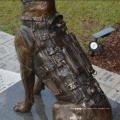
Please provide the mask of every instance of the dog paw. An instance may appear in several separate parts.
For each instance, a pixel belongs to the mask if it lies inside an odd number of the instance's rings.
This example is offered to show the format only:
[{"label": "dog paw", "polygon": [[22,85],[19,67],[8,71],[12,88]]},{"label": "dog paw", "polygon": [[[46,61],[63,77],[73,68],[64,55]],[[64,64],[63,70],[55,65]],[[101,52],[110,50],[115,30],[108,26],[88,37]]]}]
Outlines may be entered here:
[{"label": "dog paw", "polygon": [[32,104],[31,103],[25,104],[23,100],[22,102],[18,102],[14,105],[13,109],[15,110],[13,111],[20,112],[26,112],[30,110],[32,106]]}]

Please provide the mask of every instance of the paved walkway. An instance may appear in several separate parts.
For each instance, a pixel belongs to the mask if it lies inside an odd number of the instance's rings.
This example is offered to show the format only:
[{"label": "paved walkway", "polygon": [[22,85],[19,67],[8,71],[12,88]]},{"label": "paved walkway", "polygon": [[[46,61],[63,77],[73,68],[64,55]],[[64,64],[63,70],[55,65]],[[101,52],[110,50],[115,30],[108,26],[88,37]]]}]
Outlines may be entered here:
[{"label": "paved walkway", "polygon": [[[0,97],[0,107],[3,106],[5,105],[3,104],[7,104],[4,99],[9,97],[5,96],[7,90],[14,88],[18,86],[18,83],[22,84],[20,80],[21,79],[20,76],[19,64],[17,58],[17,57],[14,46],[14,36],[11,35],[4,32],[0,31],[0,96],[2,96],[4,97]],[[101,87],[105,93],[108,97],[112,105],[113,109],[114,120],[119,120],[120,114],[116,112],[118,111],[116,110],[120,110],[119,103],[120,105],[120,75],[113,73],[97,67],[98,66],[93,66],[97,72],[97,76],[96,74],[95,77],[98,81],[99,82]],[[46,96],[50,96],[51,95],[50,91],[48,94],[50,95],[47,95],[48,90],[49,91],[47,88],[46,92]],[[15,118],[8,119],[11,120],[17,119],[17,115],[16,114]],[[52,117],[51,117],[47,120],[52,120]],[[0,115],[6,114],[6,112],[5,112],[1,114]],[[21,88],[20,87],[21,91],[25,91]],[[55,101],[55,98],[52,100],[50,101]],[[9,109],[10,108],[5,108],[5,110]],[[23,95],[25,94],[21,93],[19,94]],[[17,120],[21,120],[22,117]],[[0,120],[6,120],[4,118]],[[35,120],[41,120],[36,118]],[[20,116],[26,116],[24,115],[26,114],[22,115]],[[13,94],[14,93],[9,93],[9,94]],[[54,102],[50,104],[52,105]],[[30,118],[30,114],[29,117],[27,118]],[[45,120],[47,119],[48,118],[45,118]],[[48,113],[49,112],[45,113],[48,114]],[[51,98],[52,99],[53,95]],[[14,92],[16,91],[12,91]],[[14,98],[10,98],[12,99]],[[12,104],[12,100],[11,101]],[[0,117],[1,119],[1,115]],[[43,118],[42,120],[44,120]],[[33,113],[34,115],[34,112]]]},{"label": "paved walkway", "polygon": [[0,32],[0,69],[3,69],[15,72],[19,72],[19,65],[16,54],[14,44],[14,38],[15,38],[14,36],[1,31]]}]

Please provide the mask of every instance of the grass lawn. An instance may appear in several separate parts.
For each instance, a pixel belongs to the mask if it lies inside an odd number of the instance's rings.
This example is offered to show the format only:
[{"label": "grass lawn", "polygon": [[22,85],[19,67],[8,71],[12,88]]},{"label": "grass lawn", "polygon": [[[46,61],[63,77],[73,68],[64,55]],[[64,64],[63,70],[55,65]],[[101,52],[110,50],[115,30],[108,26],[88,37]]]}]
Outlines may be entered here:
[{"label": "grass lawn", "polygon": [[[118,1],[74,1],[76,0],[72,1],[61,1],[57,0],[56,3],[57,11],[60,13],[64,15],[64,20],[67,22],[68,30],[69,28],[68,32],[72,32],[76,34],[77,37],[79,42],[82,46],[86,53],[88,50],[88,43],[93,39],[91,35],[105,28],[111,26],[115,26],[117,22],[118,24],[120,21],[120,2]],[[21,23],[20,22],[20,13],[22,5],[20,1],[14,1],[0,1],[0,30],[4,31],[11,34],[15,35]]]}]

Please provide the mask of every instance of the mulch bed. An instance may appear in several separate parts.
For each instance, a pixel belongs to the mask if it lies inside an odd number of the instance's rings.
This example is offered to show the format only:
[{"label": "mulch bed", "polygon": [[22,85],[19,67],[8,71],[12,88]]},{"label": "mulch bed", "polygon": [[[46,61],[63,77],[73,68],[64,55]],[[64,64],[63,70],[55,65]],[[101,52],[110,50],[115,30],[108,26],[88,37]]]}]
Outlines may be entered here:
[{"label": "mulch bed", "polygon": [[113,32],[109,35],[109,36],[107,40],[103,41],[102,43],[104,46],[103,54],[99,54],[99,50],[98,52],[97,50],[94,57],[90,57],[90,53],[91,53],[90,51],[87,55],[92,64],[93,64],[99,67],[115,73],[120,74],[120,24],[117,24],[116,27],[113,27],[117,30]]}]

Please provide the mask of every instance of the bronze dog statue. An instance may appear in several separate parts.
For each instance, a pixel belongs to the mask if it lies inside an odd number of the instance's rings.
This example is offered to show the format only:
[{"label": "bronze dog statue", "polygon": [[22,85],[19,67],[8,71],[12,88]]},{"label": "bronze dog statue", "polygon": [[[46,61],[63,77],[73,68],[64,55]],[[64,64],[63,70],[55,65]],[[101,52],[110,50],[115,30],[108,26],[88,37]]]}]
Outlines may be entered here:
[{"label": "bronze dog statue", "polygon": [[[63,19],[63,16],[56,12],[55,4],[54,0],[45,1],[37,0],[22,0],[23,5],[22,12],[21,20],[22,24],[15,38],[15,47],[17,52],[17,56],[20,63],[21,75],[25,91],[25,98],[24,102],[19,102],[15,104],[14,109],[15,111],[24,112],[29,111],[34,103],[34,94],[38,93],[43,89],[45,85],[50,89],[52,93],[58,100],[53,107],[53,116],[54,120],[112,120],[112,112],[111,107],[106,97],[95,78],[91,75],[95,72],[85,54],[81,47],[77,41],[75,36],[73,33],[67,34],[66,32],[67,28],[65,23]],[[37,75],[38,79],[34,86],[35,80],[35,74]]]}]

